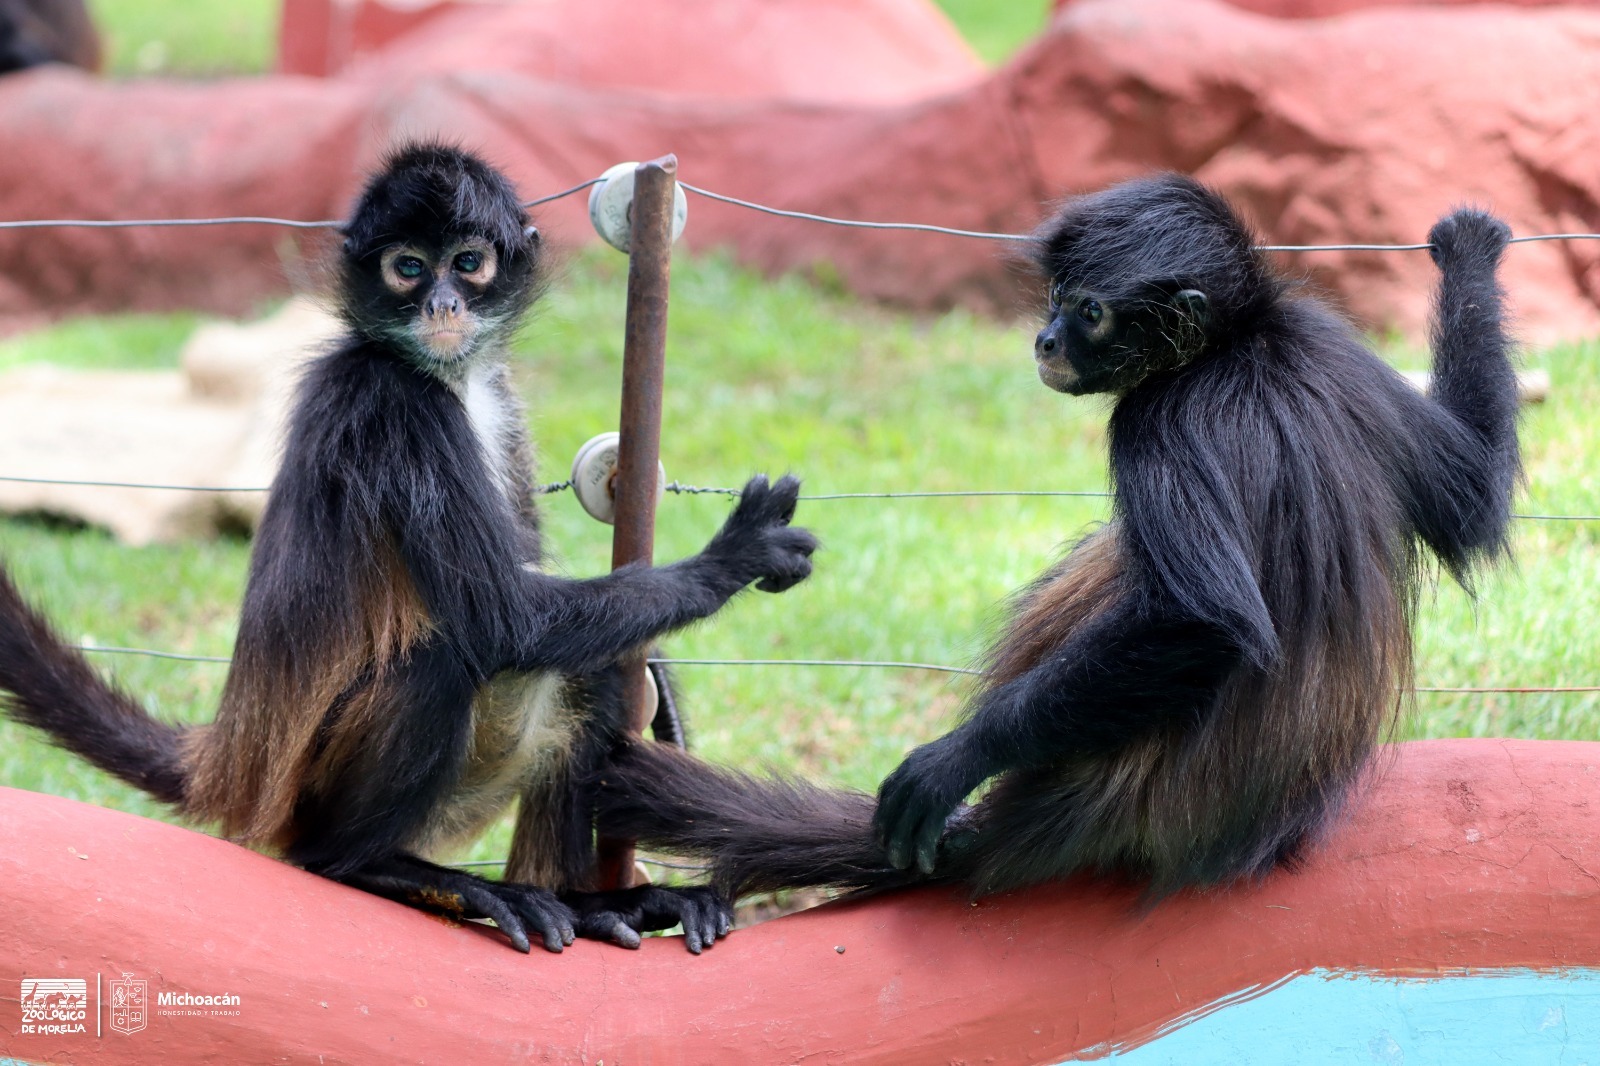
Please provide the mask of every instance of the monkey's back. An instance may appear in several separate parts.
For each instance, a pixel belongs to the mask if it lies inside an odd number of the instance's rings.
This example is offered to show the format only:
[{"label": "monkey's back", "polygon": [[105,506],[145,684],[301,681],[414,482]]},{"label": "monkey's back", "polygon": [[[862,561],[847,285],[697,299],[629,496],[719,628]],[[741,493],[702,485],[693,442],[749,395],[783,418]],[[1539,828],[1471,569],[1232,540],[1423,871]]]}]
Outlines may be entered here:
[{"label": "monkey's back", "polygon": [[[1111,446],[1119,503],[1114,520],[1073,551],[1024,601],[1017,618],[1039,613],[1062,589],[1089,590],[1054,605],[1057,617],[1079,626],[1131,590],[1210,581],[1229,571],[1207,529],[1226,529],[1271,623],[1265,637],[1238,621],[1240,646],[1266,646],[1234,667],[1205,706],[1176,709],[1164,722],[1111,752],[1079,754],[1006,774],[973,813],[978,830],[968,851],[953,856],[978,891],[989,892],[1088,870],[1129,874],[1149,884],[1152,895],[1259,874],[1299,856],[1350,793],[1399,707],[1411,675],[1411,612],[1417,556],[1401,493],[1413,444],[1404,419],[1404,383],[1329,312],[1311,300],[1287,301],[1270,331],[1127,395],[1112,414]],[[1156,492],[1187,492],[1171,512],[1191,516],[1192,528],[1152,528],[1121,501]],[[1121,448],[1185,457],[1180,473],[1159,462],[1131,462]],[[1087,563],[1100,572],[1093,582],[1072,574]],[[1132,477],[1164,479],[1160,486],[1128,484]],[[1108,559],[1122,575],[1103,573]]]}]

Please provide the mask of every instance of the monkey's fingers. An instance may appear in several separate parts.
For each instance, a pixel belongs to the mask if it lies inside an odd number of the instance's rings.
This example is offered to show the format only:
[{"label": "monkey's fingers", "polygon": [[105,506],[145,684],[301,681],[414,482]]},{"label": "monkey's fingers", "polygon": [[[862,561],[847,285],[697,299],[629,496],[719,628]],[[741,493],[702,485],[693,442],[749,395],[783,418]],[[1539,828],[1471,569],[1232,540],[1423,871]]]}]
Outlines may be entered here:
[{"label": "monkey's fingers", "polygon": [[886,785],[881,798],[875,822],[880,843],[885,847],[888,861],[894,868],[903,870],[912,866],[913,856],[912,842],[915,830],[915,812],[907,802],[902,789],[891,789]]},{"label": "monkey's fingers", "polygon": [[943,834],[947,814],[931,810],[924,813],[923,818],[916,832],[916,846],[917,867],[924,876],[930,876],[934,873],[940,840]]},{"label": "monkey's fingers", "polygon": [[613,910],[595,909],[579,914],[577,934],[586,939],[603,940],[631,950],[638,949],[642,941],[639,932],[625,915]]},{"label": "monkey's fingers", "polygon": [[500,893],[515,910],[518,916],[527,926],[539,932],[547,950],[558,953],[576,938],[576,915],[552,893],[534,886],[503,884],[499,887]]},{"label": "monkey's fingers", "polygon": [[[698,954],[697,948],[712,948],[718,938],[728,935],[732,927],[732,909],[717,891],[709,888],[697,887],[656,890],[668,900],[652,897],[651,902],[676,920],[670,924],[681,923],[684,930],[685,944],[691,952]],[[670,917],[656,920],[669,921]]]},{"label": "monkey's fingers", "polygon": [[779,521],[786,525],[792,521],[797,509],[801,484],[799,479],[791,474],[786,474],[771,487],[771,502]]},{"label": "monkey's fingers", "polygon": [[686,948],[695,954],[714,945],[717,939],[731,931],[731,909],[716,890],[701,886],[653,889],[647,904],[646,919],[655,928],[668,928],[681,923]]},{"label": "monkey's fingers", "polygon": [[812,571],[811,557],[818,547],[817,539],[808,531],[801,528],[788,527],[771,533],[772,562],[768,565],[769,572],[756,583],[757,590],[772,593],[783,592],[809,577]]},{"label": "monkey's fingers", "polygon": [[759,474],[750,478],[743,487],[730,519],[730,523],[736,520],[741,523],[757,524],[764,515],[772,492],[766,475]]},{"label": "monkey's fingers", "polygon": [[[508,938],[515,949],[524,954],[531,952],[531,944],[524,925],[511,906],[486,885],[468,884],[459,888],[467,906],[477,913],[492,920]],[[555,952],[563,950],[559,943],[552,947],[547,939],[546,947]]]}]

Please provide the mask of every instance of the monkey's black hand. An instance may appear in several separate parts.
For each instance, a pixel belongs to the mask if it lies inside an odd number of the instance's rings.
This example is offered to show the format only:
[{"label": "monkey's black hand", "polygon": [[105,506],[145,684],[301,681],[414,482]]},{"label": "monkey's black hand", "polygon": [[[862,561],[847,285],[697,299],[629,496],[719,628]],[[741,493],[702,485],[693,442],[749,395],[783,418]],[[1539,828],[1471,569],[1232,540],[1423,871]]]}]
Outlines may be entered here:
[{"label": "monkey's black hand", "polygon": [[759,590],[773,593],[785,591],[809,576],[812,568],[811,556],[818,546],[817,539],[807,530],[789,525],[796,511],[800,482],[789,474],[770,486],[766,477],[758,475],[747,483],[733,512],[708,546],[704,554],[720,562],[742,587],[754,581]]},{"label": "monkey's black hand", "polygon": [[1441,269],[1472,265],[1488,268],[1495,267],[1512,235],[1509,226],[1495,216],[1481,210],[1468,208],[1457,210],[1437,222],[1429,232],[1430,256]]},{"label": "monkey's black hand", "polygon": [[696,956],[732,930],[732,910],[716,891],[707,887],[666,888],[646,885],[618,891],[566,893],[563,898],[577,914],[577,936],[609,941],[631,949],[639,948],[641,941],[640,933],[656,931],[683,924],[685,947]]},{"label": "monkey's black hand", "polygon": [[933,874],[941,837],[947,821],[965,797],[987,776],[953,734],[913,750],[880,787],[874,822],[875,835],[886,850],[890,864],[901,870],[914,865],[925,875]]}]

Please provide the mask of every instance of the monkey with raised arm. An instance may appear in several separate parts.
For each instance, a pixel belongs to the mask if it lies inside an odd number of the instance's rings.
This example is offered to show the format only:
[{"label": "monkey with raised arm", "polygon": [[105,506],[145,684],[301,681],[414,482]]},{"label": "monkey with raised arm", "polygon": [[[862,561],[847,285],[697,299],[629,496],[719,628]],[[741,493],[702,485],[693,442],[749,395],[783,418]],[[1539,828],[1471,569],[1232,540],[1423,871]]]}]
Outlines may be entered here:
[{"label": "monkey with raised arm", "polygon": [[[1110,395],[1111,516],[1020,596],[960,727],[911,753],[873,797],[723,772],[661,746],[631,745],[604,769],[599,822],[607,831],[712,861],[714,882],[731,893],[815,885],[867,888],[945,880],[982,894],[1092,871],[1130,877],[1154,895],[1259,875],[1301,858],[1341,810],[1412,683],[1412,609],[1425,550],[1459,581],[1505,550],[1511,495],[1519,477],[1515,382],[1497,269],[1510,230],[1484,211],[1456,210],[1428,234],[1441,273],[1432,334],[1432,393],[1419,395],[1336,312],[1277,272],[1224,198],[1188,177],[1165,173],[1071,200],[1036,234],[1036,256],[1049,285],[1048,321],[1033,345],[1039,378],[1061,393]],[[969,807],[963,801],[986,781],[991,789]]]},{"label": "monkey with raised arm", "polygon": [[[307,369],[294,405],[283,456],[255,542],[232,666],[214,722],[182,728],[159,721],[98,676],[0,575],[0,701],[11,717],[46,731],[56,743],[237,840],[271,848],[311,872],[425,909],[493,920],[520,951],[535,937],[553,952],[583,935],[637,947],[640,933],[683,924],[687,949],[697,953],[731,929],[729,908],[713,890],[650,887],[595,891],[592,782],[627,726],[619,661],[660,635],[712,614],[748,584],[779,592],[807,577],[815,539],[790,523],[799,484],[752,479],[723,527],[700,554],[665,567],[629,566],[603,577],[572,581],[543,573],[523,411],[506,380],[506,345],[540,287],[540,242],[507,179],[470,153],[424,143],[394,153],[365,188],[348,223],[338,268],[345,337]],[[433,863],[425,857],[476,836],[516,799],[520,806],[504,881],[491,881]]]}]

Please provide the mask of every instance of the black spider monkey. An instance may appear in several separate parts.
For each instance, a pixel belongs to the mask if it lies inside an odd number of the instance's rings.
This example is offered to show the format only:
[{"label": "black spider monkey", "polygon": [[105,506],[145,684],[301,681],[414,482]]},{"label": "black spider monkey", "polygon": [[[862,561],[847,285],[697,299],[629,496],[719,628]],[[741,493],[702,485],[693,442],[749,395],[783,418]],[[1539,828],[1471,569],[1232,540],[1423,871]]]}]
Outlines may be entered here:
[{"label": "black spider monkey", "polygon": [[0,0],[0,75],[54,62],[72,64],[96,72],[101,67],[101,45],[93,23],[83,0]]},{"label": "black spider monkey", "polygon": [[[618,660],[663,633],[710,615],[748,584],[777,593],[808,576],[815,538],[790,524],[799,483],[752,478],[723,528],[700,554],[665,567],[629,566],[597,579],[566,580],[543,573],[523,410],[505,377],[506,344],[540,287],[540,241],[505,177],[459,149],[423,143],[394,153],[366,187],[346,228],[339,274],[345,338],[310,367],[299,389],[283,457],[255,543],[232,665],[214,723],[183,729],[157,720],[98,676],[0,576],[0,689],[10,716],[48,732],[56,743],[236,839],[273,848],[306,870],[429,910],[493,919],[519,950],[528,952],[530,930],[558,953],[576,934],[638,946],[640,933],[683,923],[687,948],[697,953],[731,929],[727,904],[708,888],[593,891],[592,797],[586,789],[627,721]],[[478,835],[516,797],[521,802],[504,882],[489,881],[428,862],[420,856]]]},{"label": "black spider monkey", "polygon": [[[1300,858],[1343,804],[1411,683],[1411,615],[1424,545],[1465,585],[1473,565],[1504,552],[1511,494],[1519,478],[1515,384],[1496,270],[1510,231],[1482,211],[1459,210],[1437,223],[1428,237],[1442,276],[1432,334],[1435,368],[1431,397],[1419,394],[1368,349],[1347,322],[1274,271],[1223,197],[1190,179],[1165,173],[1070,201],[1036,234],[1036,256],[1049,284],[1049,321],[1034,343],[1039,377],[1058,392],[1114,396],[1108,432],[1114,513],[1021,595],[962,726],[909,755],[872,798],[716,771],[675,752],[634,745],[605,769],[599,822],[610,831],[712,861],[715,883],[731,893],[819,884],[871,889],[928,880],[962,883],[977,895],[1091,871],[1140,880],[1151,896],[1259,875]],[[962,800],[991,777],[993,787],[971,807]]]}]

